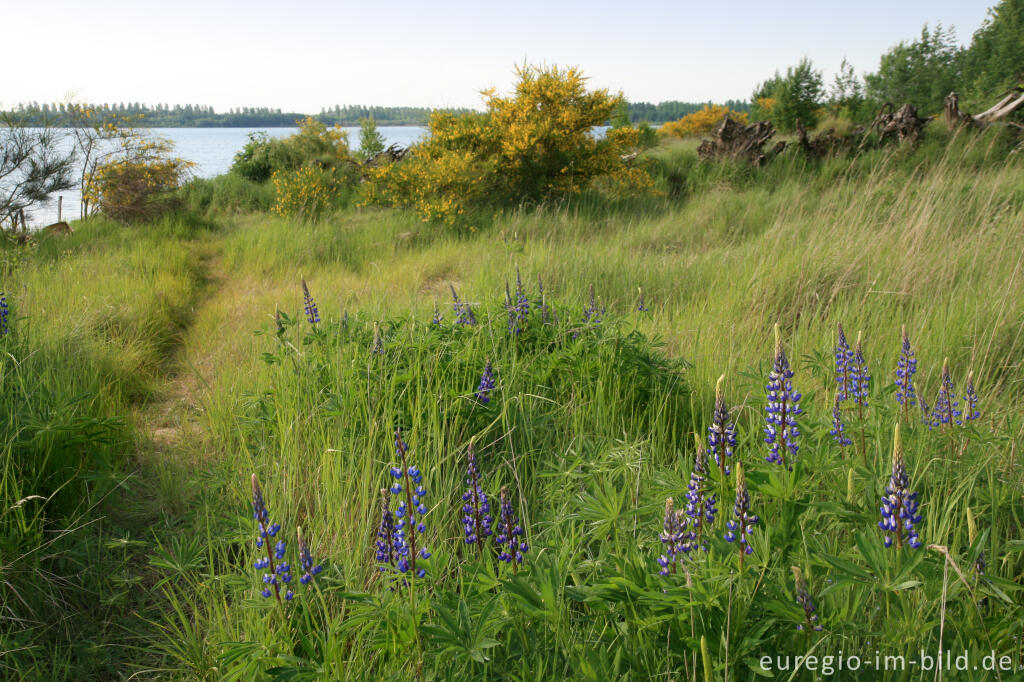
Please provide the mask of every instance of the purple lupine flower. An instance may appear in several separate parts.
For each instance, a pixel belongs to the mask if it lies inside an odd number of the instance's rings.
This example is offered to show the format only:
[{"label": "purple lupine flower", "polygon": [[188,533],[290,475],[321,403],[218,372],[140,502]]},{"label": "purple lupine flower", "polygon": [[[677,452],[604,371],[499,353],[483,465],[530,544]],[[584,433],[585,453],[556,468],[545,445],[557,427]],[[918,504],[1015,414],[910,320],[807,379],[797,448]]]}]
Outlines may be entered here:
[{"label": "purple lupine flower", "polygon": [[852,444],[852,440],[845,435],[845,430],[842,418],[841,405],[839,393],[837,392],[832,413],[832,429],[830,434],[833,438],[840,446],[841,450],[841,454],[845,457],[844,448]]},{"label": "purple lupine flower", "polygon": [[709,427],[708,443],[723,480],[731,473],[730,467],[726,464],[727,460],[731,459],[736,445],[736,434],[734,421],[730,420],[723,393],[722,386],[725,377],[723,373],[716,383],[715,400],[712,423]]},{"label": "purple lupine flower", "polygon": [[973,378],[973,370],[968,375],[964,397],[965,405],[965,413],[963,416],[964,421],[970,421],[978,419],[980,415],[978,408],[978,397],[975,388]]},{"label": "purple lupine flower", "polygon": [[796,597],[797,603],[801,606],[804,612],[806,622],[798,625],[797,629],[803,631],[808,629],[820,632],[823,628],[819,622],[819,618],[816,613],[816,609],[799,567],[793,565],[791,569],[794,573]]},{"label": "purple lupine flower", "polygon": [[[401,499],[395,511],[395,546],[398,556],[396,567],[403,574],[410,572],[417,577],[423,578],[426,572],[424,568],[416,569],[417,558],[427,559],[431,556],[421,538],[427,529],[424,519],[428,509],[423,502],[428,490],[422,485],[422,475],[418,467],[408,465],[408,447],[401,437],[400,429],[395,430],[395,446],[400,466],[391,468],[391,474],[396,480],[390,491],[397,496],[405,492],[405,499]],[[417,552],[417,540],[421,546]]]},{"label": "purple lupine flower", "polygon": [[589,298],[588,305],[583,310],[582,320],[584,324],[592,324],[597,325],[601,324],[602,318],[605,312],[605,306],[598,306],[598,302],[595,296],[594,284],[590,284],[589,289]]},{"label": "purple lupine flower", "polygon": [[921,546],[916,527],[921,523],[921,517],[918,513],[917,493],[909,490],[909,480],[903,456],[898,423],[894,432],[892,472],[883,496],[880,511],[882,517],[878,524],[885,533],[884,540],[885,547],[891,547],[895,543],[897,549],[902,549],[905,539],[908,546],[915,549]]},{"label": "purple lupine flower", "polygon": [[524,559],[523,555],[528,552],[529,547],[525,540],[523,527],[519,523],[510,500],[506,486],[502,486],[500,493],[500,511],[497,532],[495,536],[495,542],[499,549],[498,560],[512,564],[514,572],[517,572],[518,565],[522,564]]},{"label": "purple lupine flower", "polygon": [[666,501],[662,532],[659,536],[665,552],[657,560],[660,567],[659,574],[665,576],[675,572],[684,559],[688,540],[687,529],[687,517],[682,510],[675,510],[673,498],[669,497]]},{"label": "purple lupine flower", "polygon": [[453,285],[450,283],[450,287],[453,299],[453,310],[456,316],[456,324],[471,326],[475,326],[477,323],[475,316],[469,304],[461,301],[460,300]]},{"label": "purple lupine flower", "polygon": [[525,293],[518,266],[516,272],[516,294],[515,307],[517,314],[518,324],[521,329],[525,327],[528,317],[530,307],[529,300]]},{"label": "purple lupine flower", "polygon": [[304,300],[305,313],[310,324],[315,324],[320,322],[320,318],[317,307],[311,295],[304,277],[301,281]]},{"label": "purple lupine flower", "polygon": [[987,566],[987,564],[984,551],[982,549],[979,553],[973,565],[973,569],[976,576],[984,576]]},{"label": "purple lupine flower", "polygon": [[437,301],[435,299],[434,304],[433,317],[430,323],[437,326],[441,326],[443,319],[438,307]]},{"label": "purple lupine flower", "polygon": [[508,281],[506,278],[505,285],[505,300],[504,305],[508,318],[507,328],[509,333],[514,335],[521,333],[523,329],[520,323],[520,318],[518,308],[512,299]]},{"label": "purple lupine flower", "polygon": [[638,287],[638,297],[637,312],[648,312],[649,308],[645,304],[645,300],[644,295],[642,289]]},{"label": "purple lupine flower", "polygon": [[749,536],[752,532],[754,526],[759,520],[758,516],[750,514],[750,498],[745,479],[741,462],[737,462],[736,469],[736,497],[733,511],[735,519],[727,522],[728,531],[723,536],[729,542],[738,541],[739,567],[742,572],[744,557],[754,552],[749,543]]},{"label": "purple lupine flower", "polygon": [[547,323],[551,321],[550,309],[546,302],[542,279],[538,273],[537,281],[538,279],[539,302],[537,308],[541,312],[542,322]]},{"label": "purple lupine flower", "polygon": [[841,323],[837,324],[838,336],[837,346],[835,352],[835,365],[837,388],[837,400],[841,402],[848,399],[853,389],[852,385],[851,368],[854,358],[854,354],[848,343]]},{"label": "purple lupine flower", "polygon": [[896,377],[896,401],[904,408],[904,420],[908,421],[908,407],[916,404],[916,392],[913,381],[913,376],[916,372],[917,362],[904,324],[901,331],[902,339],[902,346],[895,373]]},{"label": "purple lupine flower", "polygon": [[382,572],[395,568],[398,558],[398,540],[393,516],[390,510],[390,492],[386,487],[380,490],[381,496],[381,521],[377,531],[376,550],[375,558]]},{"label": "purple lupine flower", "polygon": [[769,447],[769,453],[766,458],[767,462],[786,466],[792,471],[792,464],[787,465],[786,458],[787,449],[795,459],[799,448],[797,440],[800,434],[794,417],[803,413],[799,405],[802,395],[794,391],[791,381],[793,374],[781,343],[779,328],[776,323],[775,328],[776,345],[773,365],[766,388],[767,395],[765,437],[764,441]]},{"label": "purple lupine flower", "polygon": [[486,362],[475,396],[479,402],[486,404],[490,402],[489,392],[495,388],[495,383],[493,375],[493,368],[489,358]]},{"label": "purple lupine flower", "polygon": [[312,581],[315,576],[321,572],[323,568],[322,564],[315,564],[312,555],[306,542],[303,536],[301,527],[297,527],[297,542],[300,566],[302,570],[303,574],[300,578],[300,583],[307,585]]},{"label": "purple lupine flower", "polygon": [[7,302],[6,295],[2,292],[0,292],[0,336],[8,334],[10,330],[8,321],[9,315],[9,307]]},{"label": "purple lupine flower", "polygon": [[699,549],[707,550],[707,545],[704,539],[704,528],[713,526],[717,510],[717,498],[710,490],[707,479],[708,473],[708,461],[706,453],[698,438],[693,470],[687,488],[685,513],[688,518],[688,529],[686,533],[687,541],[683,549],[688,552]]},{"label": "purple lupine flower", "polygon": [[862,351],[862,335],[858,332],[853,358],[850,365],[852,382],[850,388],[850,396],[857,407],[863,420],[863,411],[869,407],[868,398],[871,378],[869,369]]},{"label": "purple lupine flower", "polygon": [[263,577],[263,582],[265,586],[261,592],[263,597],[268,598],[273,595],[281,601],[280,585],[290,581],[290,567],[286,564],[277,564],[274,559],[283,560],[286,543],[281,539],[271,548],[272,539],[276,536],[280,529],[280,524],[272,523],[257,476],[252,473],[251,480],[253,516],[257,523],[257,529],[258,533],[256,547],[265,551],[266,556],[256,560],[253,565],[257,570],[265,570]]},{"label": "purple lupine flower", "polygon": [[462,508],[465,539],[466,544],[476,544],[478,555],[482,555],[484,539],[492,535],[490,508],[488,497],[480,485],[480,476],[472,443],[470,443],[467,456],[468,460],[466,484],[468,490],[461,496],[464,503]]},{"label": "purple lupine flower", "polygon": [[958,408],[959,403],[956,399],[953,382],[950,375],[948,358],[946,358],[943,365],[938,395],[932,413],[931,427],[938,427],[942,425],[948,425],[951,429],[954,424],[961,425],[961,412]]}]

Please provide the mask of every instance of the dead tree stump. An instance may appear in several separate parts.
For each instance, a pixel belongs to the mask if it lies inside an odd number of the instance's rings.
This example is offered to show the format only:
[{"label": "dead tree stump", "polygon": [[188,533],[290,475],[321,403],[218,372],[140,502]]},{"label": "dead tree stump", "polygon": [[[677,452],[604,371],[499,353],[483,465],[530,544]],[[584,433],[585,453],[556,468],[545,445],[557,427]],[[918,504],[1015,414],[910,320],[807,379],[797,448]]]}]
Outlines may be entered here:
[{"label": "dead tree stump", "polygon": [[767,152],[762,148],[776,134],[772,125],[769,121],[761,121],[746,126],[726,116],[713,132],[714,138],[710,140],[703,140],[697,150],[700,159],[705,160],[738,159],[759,167],[764,165],[768,160],[782,151],[786,147],[786,142],[779,142]]},{"label": "dead tree stump", "polygon": [[887,137],[895,137],[898,141],[908,140],[913,143],[918,141],[922,137],[924,126],[935,117],[922,118],[918,116],[917,110],[914,105],[907,103],[894,112],[892,103],[886,103],[870,127],[877,132],[880,143],[885,141]]}]

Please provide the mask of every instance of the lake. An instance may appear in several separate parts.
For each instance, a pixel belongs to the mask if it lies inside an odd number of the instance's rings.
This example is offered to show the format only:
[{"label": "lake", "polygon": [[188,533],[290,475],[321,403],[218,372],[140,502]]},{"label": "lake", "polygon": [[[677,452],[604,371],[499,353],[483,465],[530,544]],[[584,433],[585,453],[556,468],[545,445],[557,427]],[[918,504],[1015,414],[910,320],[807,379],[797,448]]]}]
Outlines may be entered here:
[{"label": "lake", "polygon": [[[171,140],[175,145],[177,155],[198,164],[193,173],[199,177],[212,177],[228,171],[235,155],[246,143],[250,134],[261,131],[272,137],[286,137],[296,132],[298,128],[152,128],[145,131]],[[378,131],[382,134],[386,146],[396,144],[405,147],[422,138],[428,130],[424,127],[410,126],[379,126]],[[57,221],[57,202],[55,197],[49,204],[35,208],[26,218],[30,226],[43,226]],[[80,218],[80,194],[76,189],[62,192],[63,200],[62,218],[66,220]],[[349,146],[354,149],[359,146],[359,127],[342,127],[348,132]]]}]

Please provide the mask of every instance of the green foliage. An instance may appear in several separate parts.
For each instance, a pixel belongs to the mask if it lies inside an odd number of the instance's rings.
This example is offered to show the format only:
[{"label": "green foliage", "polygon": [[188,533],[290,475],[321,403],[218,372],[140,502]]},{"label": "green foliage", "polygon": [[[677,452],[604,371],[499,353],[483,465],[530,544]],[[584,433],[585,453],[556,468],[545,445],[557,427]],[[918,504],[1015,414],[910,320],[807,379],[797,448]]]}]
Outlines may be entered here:
[{"label": "green foliage", "polygon": [[832,116],[849,120],[856,123],[864,123],[873,113],[866,104],[863,82],[856,74],[852,66],[844,56],[839,71],[835,75],[829,94],[829,103]]},{"label": "green foliage", "polygon": [[385,149],[383,136],[377,129],[376,123],[373,117],[360,119],[360,135],[359,140],[360,144],[357,156],[362,160],[368,160]]},{"label": "green foliage", "polygon": [[605,123],[623,100],[605,90],[587,91],[583,74],[576,68],[565,69],[524,66],[517,69],[518,80],[512,96],[502,97],[492,90],[484,91],[487,113],[457,115],[437,112],[430,118],[430,138],[412,148],[404,160],[371,168],[366,186],[365,201],[370,204],[413,207],[427,220],[438,220],[450,224],[465,224],[482,211],[562,199],[575,195],[599,178],[624,179],[636,192],[644,188],[645,176],[641,168],[626,166],[621,157],[638,147],[637,130],[629,126],[613,129],[599,139],[591,131]]},{"label": "green foliage", "polygon": [[943,29],[940,23],[930,33],[926,25],[917,39],[910,42],[900,42],[881,57],[878,72],[865,75],[868,96],[876,102],[891,103],[897,107],[907,102],[915,105],[923,115],[931,115],[942,111],[944,96],[963,85],[962,80],[963,50],[958,46],[953,28]]},{"label": "green foliage", "polygon": [[815,70],[810,59],[804,57],[797,65],[788,67],[784,77],[777,72],[774,76],[756,87],[751,97],[755,104],[752,114],[754,120],[770,120],[777,129],[784,132],[794,131],[798,119],[808,128],[813,129],[819,120],[824,92],[821,71]]},{"label": "green foliage", "polygon": [[985,23],[975,33],[964,60],[964,76],[971,89],[972,97],[986,108],[1008,88],[1021,84],[1024,73],[1024,0],[1001,0],[997,5],[989,9]]}]

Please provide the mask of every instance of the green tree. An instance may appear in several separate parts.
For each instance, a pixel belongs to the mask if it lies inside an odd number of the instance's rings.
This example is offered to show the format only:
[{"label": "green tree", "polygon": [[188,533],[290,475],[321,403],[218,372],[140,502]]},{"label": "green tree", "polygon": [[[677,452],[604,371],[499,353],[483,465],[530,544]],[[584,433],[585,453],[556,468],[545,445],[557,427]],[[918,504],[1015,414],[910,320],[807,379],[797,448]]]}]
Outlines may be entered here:
[{"label": "green tree", "polygon": [[769,120],[781,131],[787,132],[795,129],[797,119],[810,129],[817,124],[824,94],[822,71],[815,70],[810,59],[805,57],[796,65],[787,68],[786,76],[782,76],[777,72],[773,77],[758,85],[752,96],[753,103],[752,116],[755,120]]},{"label": "green tree", "polygon": [[378,131],[373,115],[360,119],[360,145],[356,155],[363,160],[371,158],[384,150],[385,147],[383,135]]},{"label": "green tree", "polygon": [[830,103],[833,115],[846,118],[853,121],[858,122],[863,118],[863,112],[867,109],[864,105],[864,87],[861,79],[857,76],[853,67],[844,56],[839,71],[835,76],[830,91]]},{"label": "green tree", "polygon": [[944,29],[938,23],[930,33],[926,24],[919,38],[909,43],[900,42],[881,57],[878,72],[865,75],[868,97],[880,103],[891,103],[897,107],[907,102],[915,105],[923,114],[933,114],[942,110],[944,97],[962,82],[961,75],[963,59],[963,51],[957,43],[953,29]]},{"label": "green tree", "polygon": [[976,31],[965,56],[964,65],[965,79],[970,85],[970,95],[980,103],[986,104],[1010,87],[1021,84],[1024,79],[1024,0],[1004,0],[989,10],[987,18],[981,28]]}]

